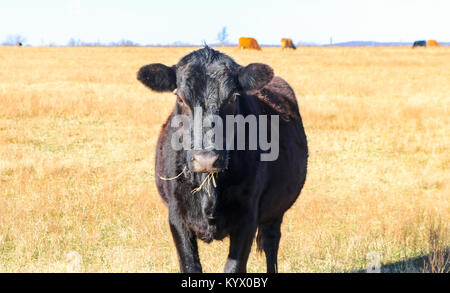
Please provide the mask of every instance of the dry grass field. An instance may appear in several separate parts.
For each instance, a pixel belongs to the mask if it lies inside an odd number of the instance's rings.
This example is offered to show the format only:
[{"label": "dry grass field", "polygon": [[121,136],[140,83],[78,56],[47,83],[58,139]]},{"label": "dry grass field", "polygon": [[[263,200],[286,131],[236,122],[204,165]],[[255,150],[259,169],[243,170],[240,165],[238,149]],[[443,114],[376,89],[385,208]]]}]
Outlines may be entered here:
[{"label": "dry grass field", "polygon": [[[58,48],[0,47],[0,272],[177,272],[178,264],[167,221],[168,213],[157,193],[154,182],[154,150],[159,130],[175,102],[174,95],[152,93],[136,80],[136,71],[143,65],[153,62],[172,64],[194,48]],[[240,63],[265,62],[292,85],[297,95],[310,146],[309,175],[300,198],[284,217],[278,267],[281,272],[347,272],[364,270],[373,257],[380,257],[383,271],[424,272],[448,271],[450,238],[450,47],[421,49],[399,48],[304,48],[282,52],[280,48],[265,48],[261,51],[240,51],[236,48],[222,49]],[[222,272],[226,260],[228,240],[200,246],[200,254],[205,272]],[[265,272],[265,258],[253,248],[248,265],[249,272]]]}]

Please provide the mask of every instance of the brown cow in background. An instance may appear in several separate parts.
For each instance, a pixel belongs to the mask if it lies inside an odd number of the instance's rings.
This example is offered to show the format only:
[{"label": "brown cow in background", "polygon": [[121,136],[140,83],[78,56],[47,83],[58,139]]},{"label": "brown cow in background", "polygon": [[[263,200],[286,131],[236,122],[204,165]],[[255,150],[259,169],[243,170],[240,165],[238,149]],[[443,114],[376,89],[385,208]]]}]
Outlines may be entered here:
[{"label": "brown cow in background", "polygon": [[295,51],[296,47],[297,46],[295,46],[290,38],[285,38],[281,39],[281,48],[284,49],[294,49]]},{"label": "brown cow in background", "polygon": [[252,38],[241,37],[240,39],[239,37],[239,44],[238,48],[241,49],[250,49],[261,50],[261,49],[256,39]]},{"label": "brown cow in background", "polygon": [[430,47],[438,47],[439,45],[437,41],[435,40],[428,40],[427,42],[427,46]]}]

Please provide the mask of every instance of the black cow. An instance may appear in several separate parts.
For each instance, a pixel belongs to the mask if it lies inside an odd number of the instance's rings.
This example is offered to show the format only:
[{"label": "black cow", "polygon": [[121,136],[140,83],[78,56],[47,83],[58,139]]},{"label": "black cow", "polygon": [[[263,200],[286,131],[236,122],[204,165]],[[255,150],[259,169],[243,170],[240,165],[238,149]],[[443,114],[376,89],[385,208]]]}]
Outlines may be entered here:
[{"label": "black cow", "polygon": [[[277,254],[281,235],[280,228],[284,214],[295,202],[305,182],[307,167],[308,150],[306,137],[294,92],[284,80],[274,76],[272,68],[265,64],[254,63],[244,67],[238,64],[230,57],[206,46],[185,56],[176,65],[169,67],[158,63],[142,66],[137,75],[138,80],[151,89],[158,92],[170,92],[176,90],[177,101],[171,114],[162,128],[157,145],[155,174],[158,191],[169,210],[169,224],[178,254],[180,272],[202,272],[197,246],[197,237],[207,243],[230,236],[230,248],[224,272],[245,272],[252,243],[258,230],[257,240],[258,250],[265,252],[268,272],[277,272]],[[279,129],[269,129],[268,137],[279,140],[279,154],[277,159],[272,161],[261,161],[261,154],[268,152],[259,145],[256,149],[234,150],[230,146],[221,151],[216,145],[195,150],[174,150],[171,139],[181,129],[182,135],[190,135],[196,130],[174,127],[171,123],[174,116],[182,114],[192,118],[195,113],[194,107],[200,107],[204,113],[213,114],[225,119],[227,115],[241,115],[245,117],[265,115],[270,122],[280,116]],[[258,121],[257,126],[260,132],[263,122]],[[250,138],[245,137],[247,145]],[[209,130],[206,126],[201,131]]]},{"label": "black cow", "polygon": [[425,40],[421,40],[419,41],[415,41],[413,44],[412,48],[419,47],[426,47],[426,42]]}]

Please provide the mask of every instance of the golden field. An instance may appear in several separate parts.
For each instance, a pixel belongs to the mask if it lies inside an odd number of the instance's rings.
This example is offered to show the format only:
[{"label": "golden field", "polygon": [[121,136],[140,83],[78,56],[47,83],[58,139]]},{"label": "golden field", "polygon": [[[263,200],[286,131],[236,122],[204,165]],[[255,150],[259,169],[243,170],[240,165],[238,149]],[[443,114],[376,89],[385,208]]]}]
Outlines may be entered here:
[{"label": "golden field", "polygon": [[[168,213],[156,190],[154,182],[154,151],[159,130],[175,102],[174,95],[152,93],[136,80],[136,71],[143,65],[156,62],[172,65],[193,48],[58,48],[0,47],[0,272],[177,272],[178,264],[167,221]],[[261,51],[240,51],[236,48],[221,48],[239,63],[263,62],[272,66],[277,74],[287,80],[296,92],[310,147],[309,174],[300,198],[285,215],[279,254],[279,271],[284,272],[346,272],[364,270],[374,256],[380,258],[383,271],[420,272],[448,271],[450,239],[449,227],[450,219],[450,48],[311,48],[282,52],[280,48],[265,48]],[[227,254],[228,240],[199,245],[204,272],[222,272]],[[248,265],[249,272],[265,272],[265,258],[253,248]]]}]

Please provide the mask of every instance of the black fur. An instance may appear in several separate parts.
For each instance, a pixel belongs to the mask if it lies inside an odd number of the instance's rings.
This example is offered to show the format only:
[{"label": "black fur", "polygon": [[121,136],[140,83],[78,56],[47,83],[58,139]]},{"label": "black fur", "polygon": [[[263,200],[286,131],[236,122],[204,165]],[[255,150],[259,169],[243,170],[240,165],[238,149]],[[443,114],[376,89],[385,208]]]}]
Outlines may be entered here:
[{"label": "black fur", "polygon": [[[177,251],[181,272],[202,272],[202,267],[198,256],[197,239],[208,242],[230,236],[230,250],[225,268],[225,272],[245,272],[250,249],[257,230],[259,231],[258,244],[265,251],[268,272],[277,272],[277,254],[280,237],[280,227],[284,213],[297,199],[305,181],[308,152],[306,138],[294,93],[288,84],[279,77],[273,77],[273,71],[269,66],[262,64],[252,64],[246,67],[239,66],[232,58],[206,46],[182,58],[178,64],[172,67],[176,72],[177,95],[180,97],[167,121],[163,126],[157,143],[155,175],[158,190],[169,210],[169,224]],[[216,186],[211,185],[195,193],[191,191],[200,185],[207,174],[191,172],[190,157],[196,151],[172,150],[171,137],[178,130],[170,126],[171,118],[177,114],[193,115],[192,110],[195,106],[202,107],[204,113],[214,114],[223,117],[228,114],[255,115],[280,115],[292,118],[279,121],[279,137],[280,153],[277,160],[269,162],[260,161],[261,149],[253,150],[231,150],[227,151],[207,150],[220,154],[219,166],[220,171],[216,176]],[[159,64],[145,66],[141,71],[153,78],[144,78],[144,83],[155,90],[172,89],[173,76],[167,68]],[[177,177],[170,180],[165,180],[169,177]],[[155,71],[156,67],[164,70]]]},{"label": "black fur", "polygon": [[262,88],[271,81],[274,76],[273,69],[269,66],[265,64],[257,63],[252,63],[245,67],[244,67],[239,70],[239,82],[241,85],[243,90],[246,91],[258,90]]},{"label": "black fur", "polygon": [[173,91],[176,87],[176,76],[174,67],[168,67],[162,64],[151,64],[142,67],[138,72],[137,77],[138,80],[151,89],[155,91],[160,92]]}]

